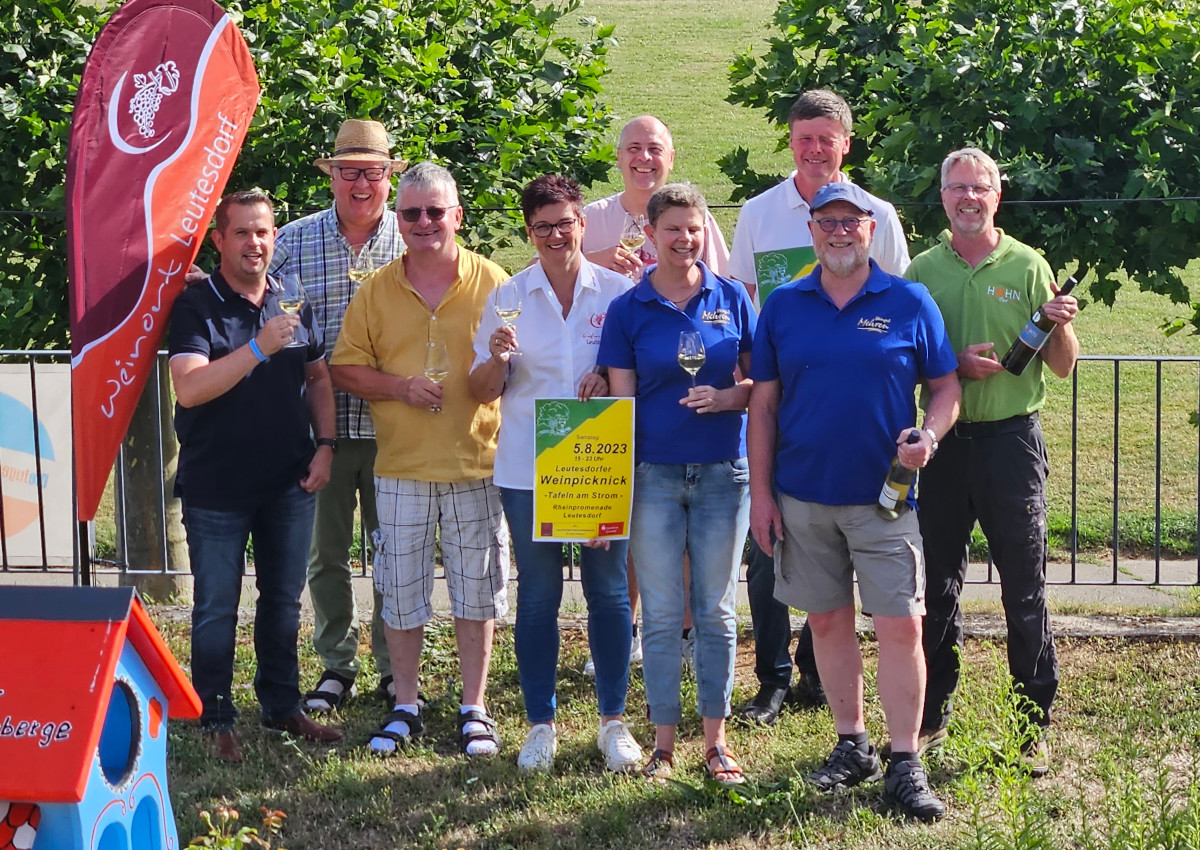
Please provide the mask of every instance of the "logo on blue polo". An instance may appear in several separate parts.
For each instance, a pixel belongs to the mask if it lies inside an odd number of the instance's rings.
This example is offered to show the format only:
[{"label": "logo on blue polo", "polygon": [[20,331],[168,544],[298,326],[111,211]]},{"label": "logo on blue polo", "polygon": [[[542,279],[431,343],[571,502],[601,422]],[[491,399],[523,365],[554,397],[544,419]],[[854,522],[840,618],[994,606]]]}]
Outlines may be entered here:
[{"label": "logo on blue polo", "polygon": [[858,322],[858,329],[881,334],[885,334],[889,331],[891,319],[877,316],[873,318],[860,318]]},{"label": "logo on blue polo", "polygon": [[723,325],[731,323],[732,319],[731,311],[725,308],[718,308],[714,310],[703,310],[701,314],[701,321],[705,323],[717,325]]}]

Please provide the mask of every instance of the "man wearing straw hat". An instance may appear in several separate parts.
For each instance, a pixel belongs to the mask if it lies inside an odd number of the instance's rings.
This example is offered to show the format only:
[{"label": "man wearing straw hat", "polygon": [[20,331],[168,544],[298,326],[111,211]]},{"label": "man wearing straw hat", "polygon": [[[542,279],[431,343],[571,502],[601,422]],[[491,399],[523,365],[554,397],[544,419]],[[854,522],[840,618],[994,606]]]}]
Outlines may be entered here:
[{"label": "man wearing straw hat", "polygon": [[[394,215],[387,214],[392,175],[402,172],[408,163],[393,157],[386,129],[377,121],[353,119],[344,121],[337,132],[332,156],[314,162],[330,178],[333,202],[329,208],[289,223],[278,232],[274,274],[298,274],[325,336],[327,357],[332,353],[349,303],[366,271],[384,266],[400,255],[403,247]],[[354,509],[360,503],[363,525],[369,535],[377,526],[373,473],[376,454],[375,432],[366,401],[335,389],[337,428],[330,482],[318,496],[307,578],[314,611],[314,646],[325,668],[314,689],[305,695],[306,710],[317,714],[339,708],[354,691],[358,662],[359,627],[349,559],[354,536]],[[390,705],[394,696],[389,655],[380,618],[380,596],[375,593],[372,623],[372,650],[381,679],[377,692]]]}]

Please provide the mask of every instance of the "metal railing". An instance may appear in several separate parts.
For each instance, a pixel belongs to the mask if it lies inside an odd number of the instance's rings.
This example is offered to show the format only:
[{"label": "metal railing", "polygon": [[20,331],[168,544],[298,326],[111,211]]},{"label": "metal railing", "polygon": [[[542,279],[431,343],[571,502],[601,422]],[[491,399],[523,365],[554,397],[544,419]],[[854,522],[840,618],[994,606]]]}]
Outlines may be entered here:
[{"label": "metal railing", "polygon": [[[1200,409],[1200,357],[1082,355],[1070,382],[1069,404],[1056,393],[1042,413],[1043,427],[1069,431],[1070,464],[1055,463],[1053,472],[1070,469],[1069,493],[1051,500],[1052,513],[1066,505],[1070,523],[1064,547],[1070,560],[1051,565],[1048,581],[1055,584],[1189,586],[1200,585],[1200,451],[1200,432],[1190,425],[1164,436],[1164,386],[1178,403],[1179,387],[1188,387],[1187,410]],[[52,564],[47,545],[48,511],[66,510],[65,504],[47,504],[37,487],[37,523],[39,555],[18,565],[10,555],[7,509],[13,503],[5,494],[5,476],[12,474],[14,449],[0,441],[0,572],[75,572],[76,583],[87,583],[92,572],[140,575],[169,572],[166,531],[160,535],[160,552],[153,569],[129,564],[128,512],[116,495],[126,492],[124,446],[114,470],[111,507],[102,508],[102,519],[75,534],[71,567]],[[1108,545],[1111,550],[1111,565],[1104,569],[1080,561],[1080,505],[1084,488],[1088,489],[1089,515],[1094,517],[1098,491],[1096,452],[1106,441],[1111,443],[1111,460],[1098,465],[1112,464],[1106,499],[1110,500]],[[1191,522],[1191,548],[1186,564],[1163,557],[1164,463],[1169,464],[1177,493],[1179,478],[1186,475],[1192,483],[1187,506],[1175,505],[1174,515],[1187,514]],[[1153,516],[1153,555],[1131,560],[1122,554],[1122,522],[1132,513],[1122,507],[1128,491],[1153,494],[1143,513]],[[18,365],[28,374],[31,423],[38,421],[39,364],[68,362],[67,351],[0,351],[0,364]],[[1106,424],[1105,440],[1096,439],[1096,422],[1081,421],[1080,394],[1097,394],[1105,368],[1111,368],[1111,414]],[[1147,438],[1147,430],[1153,432],[1153,463],[1149,481],[1127,475],[1122,466],[1122,440]],[[990,559],[981,569],[973,570],[967,581],[989,583],[999,581]],[[33,474],[42,481],[41,429],[35,427],[32,464]],[[146,384],[154,408],[171,402],[162,396],[158,379]],[[159,519],[166,517],[169,495],[164,485],[156,500]],[[163,463],[163,439],[174,440],[160,429],[155,463]],[[1189,451],[1185,459],[1166,454],[1186,443]],[[1139,363],[1152,373],[1152,380],[1134,375]],[[568,565],[570,579],[577,577],[576,557],[571,556]],[[1154,398],[1149,423],[1145,414],[1147,393]],[[366,536],[359,528],[360,551],[366,553]],[[160,353],[157,369],[166,369],[165,354]],[[1130,409],[1123,410],[1123,399],[1135,396]],[[7,434],[6,423],[0,422],[0,436]],[[366,574],[366,565],[360,561],[358,572]],[[1086,464],[1080,451],[1090,453]]]}]

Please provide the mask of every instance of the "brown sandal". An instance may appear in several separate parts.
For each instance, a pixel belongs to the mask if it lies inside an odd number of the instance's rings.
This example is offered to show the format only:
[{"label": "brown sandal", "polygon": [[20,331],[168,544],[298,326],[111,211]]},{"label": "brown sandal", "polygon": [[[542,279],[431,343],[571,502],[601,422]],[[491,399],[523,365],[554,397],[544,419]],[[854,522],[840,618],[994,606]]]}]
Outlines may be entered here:
[{"label": "brown sandal", "polygon": [[[705,755],[707,773],[709,778],[723,787],[732,787],[744,784],[746,780],[743,770],[728,752],[727,748],[721,744],[709,749]],[[712,766],[715,759],[717,763],[717,767]]]},{"label": "brown sandal", "polygon": [[642,774],[646,779],[659,782],[663,782],[671,776],[674,766],[673,751],[659,749],[655,749],[646,765],[642,769]]}]

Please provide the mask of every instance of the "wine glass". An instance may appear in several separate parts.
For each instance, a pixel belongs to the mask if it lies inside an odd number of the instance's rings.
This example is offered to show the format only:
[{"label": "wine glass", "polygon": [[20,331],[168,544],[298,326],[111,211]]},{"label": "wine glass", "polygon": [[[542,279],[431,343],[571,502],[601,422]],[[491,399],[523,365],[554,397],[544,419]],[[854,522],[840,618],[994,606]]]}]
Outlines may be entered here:
[{"label": "wine glass", "polygon": [[636,252],[642,247],[645,241],[644,227],[646,223],[646,217],[641,215],[635,216],[626,212],[625,224],[620,235],[620,244],[631,252]]},{"label": "wine glass", "polygon": [[[307,298],[304,288],[298,275],[291,274],[280,277],[280,286],[274,300],[277,307],[283,314],[298,315]],[[284,348],[302,348],[307,346],[307,338],[305,330],[302,325],[296,328],[292,341]]]},{"label": "wine glass", "polygon": [[349,275],[350,279],[356,282],[361,282],[375,270],[374,262],[368,244],[350,247],[350,264]]},{"label": "wine glass", "polygon": [[687,330],[680,333],[678,348],[678,361],[681,367],[691,376],[692,388],[696,388],[696,377],[706,360],[705,347],[700,332],[695,330]]},{"label": "wine glass", "polygon": [[[496,316],[507,326],[512,327],[514,322],[521,314],[523,305],[520,291],[516,283],[510,279],[496,288],[495,309]],[[514,348],[509,355],[519,355],[520,351]]]},{"label": "wine glass", "polygon": [[[441,386],[448,375],[450,370],[448,352],[444,342],[431,339],[426,348],[423,375],[436,386]],[[429,408],[431,413],[440,413],[443,409],[439,406]]]}]

